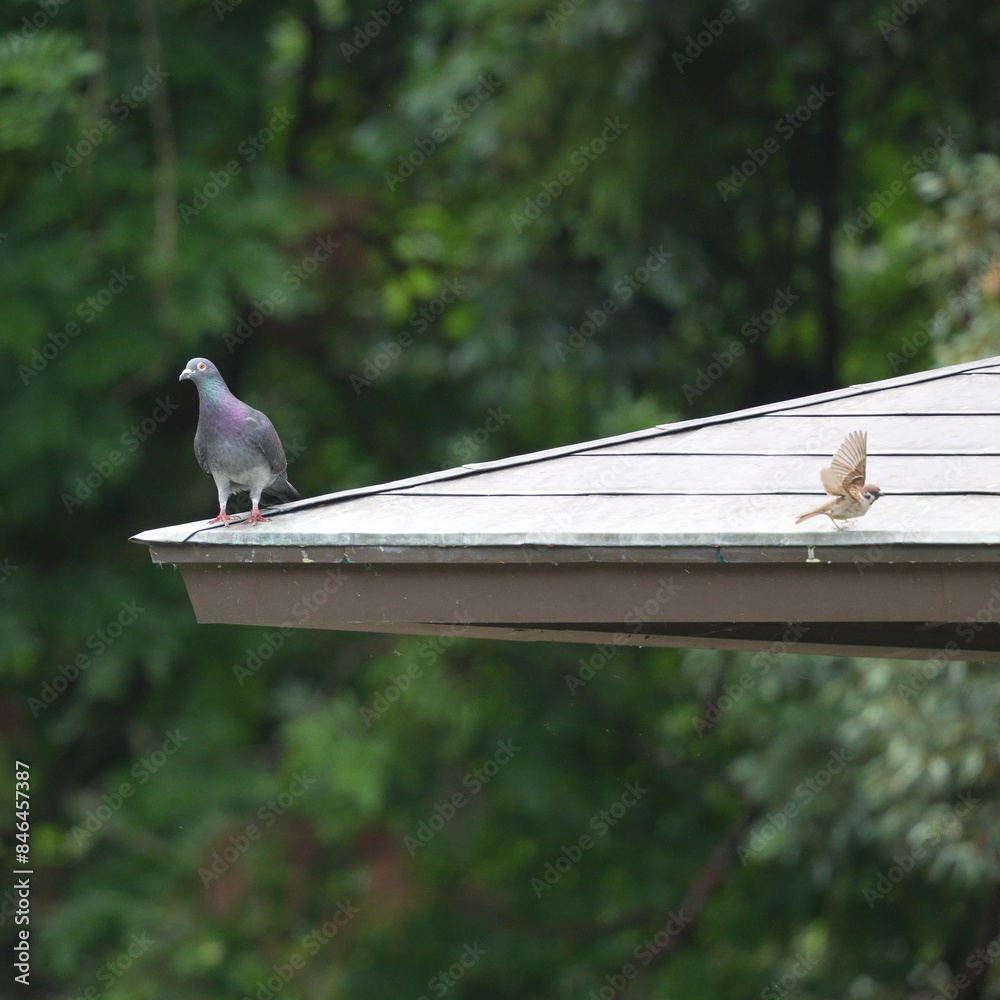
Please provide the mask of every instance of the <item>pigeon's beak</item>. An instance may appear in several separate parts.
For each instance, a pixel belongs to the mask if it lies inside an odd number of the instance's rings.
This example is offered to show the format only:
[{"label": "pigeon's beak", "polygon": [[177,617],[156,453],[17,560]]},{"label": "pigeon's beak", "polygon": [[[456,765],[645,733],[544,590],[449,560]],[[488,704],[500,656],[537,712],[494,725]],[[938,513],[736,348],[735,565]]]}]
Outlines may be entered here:
[{"label": "pigeon's beak", "polygon": [[186,379],[190,379],[194,374],[192,370],[186,367],[181,373],[179,377],[178,382]]}]

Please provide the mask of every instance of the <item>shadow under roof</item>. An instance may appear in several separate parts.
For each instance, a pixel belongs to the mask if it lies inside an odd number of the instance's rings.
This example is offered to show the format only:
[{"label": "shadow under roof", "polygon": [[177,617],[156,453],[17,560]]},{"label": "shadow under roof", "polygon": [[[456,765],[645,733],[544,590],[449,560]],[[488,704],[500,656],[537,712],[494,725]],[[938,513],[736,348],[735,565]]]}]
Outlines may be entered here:
[{"label": "shadow under roof", "polygon": [[[803,398],[300,501],[277,509],[265,525],[208,526],[205,521],[147,531],[132,540],[149,545],[154,561],[181,566],[199,621],[423,633],[453,633],[518,638],[766,650],[785,646],[790,623],[798,623],[795,651],[958,659],[1000,658],[1000,360],[993,358]],[[862,520],[839,532],[823,517],[796,526],[795,516],[824,502],[818,476],[848,432],[868,431],[868,476],[885,494]]]}]

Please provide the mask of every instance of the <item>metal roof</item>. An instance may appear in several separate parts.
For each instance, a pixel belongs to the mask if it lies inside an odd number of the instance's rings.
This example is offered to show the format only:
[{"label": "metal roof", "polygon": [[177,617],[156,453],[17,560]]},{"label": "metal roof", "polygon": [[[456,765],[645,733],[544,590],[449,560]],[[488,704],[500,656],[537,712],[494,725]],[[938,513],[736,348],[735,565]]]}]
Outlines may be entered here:
[{"label": "metal roof", "polygon": [[[461,619],[470,634],[590,640],[613,631],[629,641],[758,649],[787,622],[827,623],[823,642],[799,641],[795,649],[919,656],[942,647],[960,623],[991,615],[959,650],[960,658],[992,658],[1000,648],[1000,628],[990,607],[1000,553],[1000,361],[999,357],[735,412],[304,500],[281,508],[267,524],[208,527],[205,521],[143,532],[132,540],[150,545],[154,561],[182,566],[200,620],[296,625],[292,599],[334,563],[354,580],[353,599],[340,589],[304,623],[311,627],[440,632]],[[824,500],[818,474],[850,430],[868,431],[868,476],[885,494],[862,520],[839,532],[823,517],[796,526],[794,517]],[[683,592],[643,619],[642,629],[623,628],[629,609],[656,601],[657,582],[668,569],[683,582]]]}]

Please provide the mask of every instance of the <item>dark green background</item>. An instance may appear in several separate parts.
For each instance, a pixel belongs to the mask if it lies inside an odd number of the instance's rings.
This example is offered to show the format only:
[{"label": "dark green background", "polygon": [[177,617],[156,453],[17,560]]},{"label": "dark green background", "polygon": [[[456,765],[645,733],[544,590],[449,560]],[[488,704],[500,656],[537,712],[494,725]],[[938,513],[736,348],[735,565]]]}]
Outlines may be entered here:
[{"label": "dark green background", "polygon": [[[777,998],[998,997],[998,780],[1000,691],[991,667],[776,656],[437,640],[196,625],[180,578],[126,539],[140,530],[214,515],[214,491],[192,456],[196,393],[176,377],[190,356],[210,356],[240,396],[271,415],[289,450],[291,481],[310,496],[998,353],[1000,181],[996,68],[1000,15],[971,2],[898,4],[575,0],[269,3],[262,0],[46,0],[5,5],[0,18],[0,423],[3,428],[0,572],[0,872],[14,867],[14,760],[31,768],[32,987],[17,987],[5,957],[0,994],[65,998],[600,997]],[[3,954],[11,945],[10,875],[0,876]]]}]

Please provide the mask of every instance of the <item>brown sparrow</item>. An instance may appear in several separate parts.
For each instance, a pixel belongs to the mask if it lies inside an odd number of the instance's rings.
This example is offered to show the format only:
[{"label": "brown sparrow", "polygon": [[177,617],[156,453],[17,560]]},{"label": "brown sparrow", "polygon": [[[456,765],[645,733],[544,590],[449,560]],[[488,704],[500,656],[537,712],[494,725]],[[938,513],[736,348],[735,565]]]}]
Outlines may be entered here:
[{"label": "brown sparrow", "polygon": [[830,467],[821,470],[821,482],[827,493],[833,495],[834,499],[815,509],[805,513],[796,519],[797,524],[812,517],[823,514],[827,515],[839,531],[848,525],[837,524],[837,519],[844,521],[860,518],[882,494],[877,486],[865,483],[865,475],[867,452],[867,432],[854,431],[849,434],[834,456]]}]

